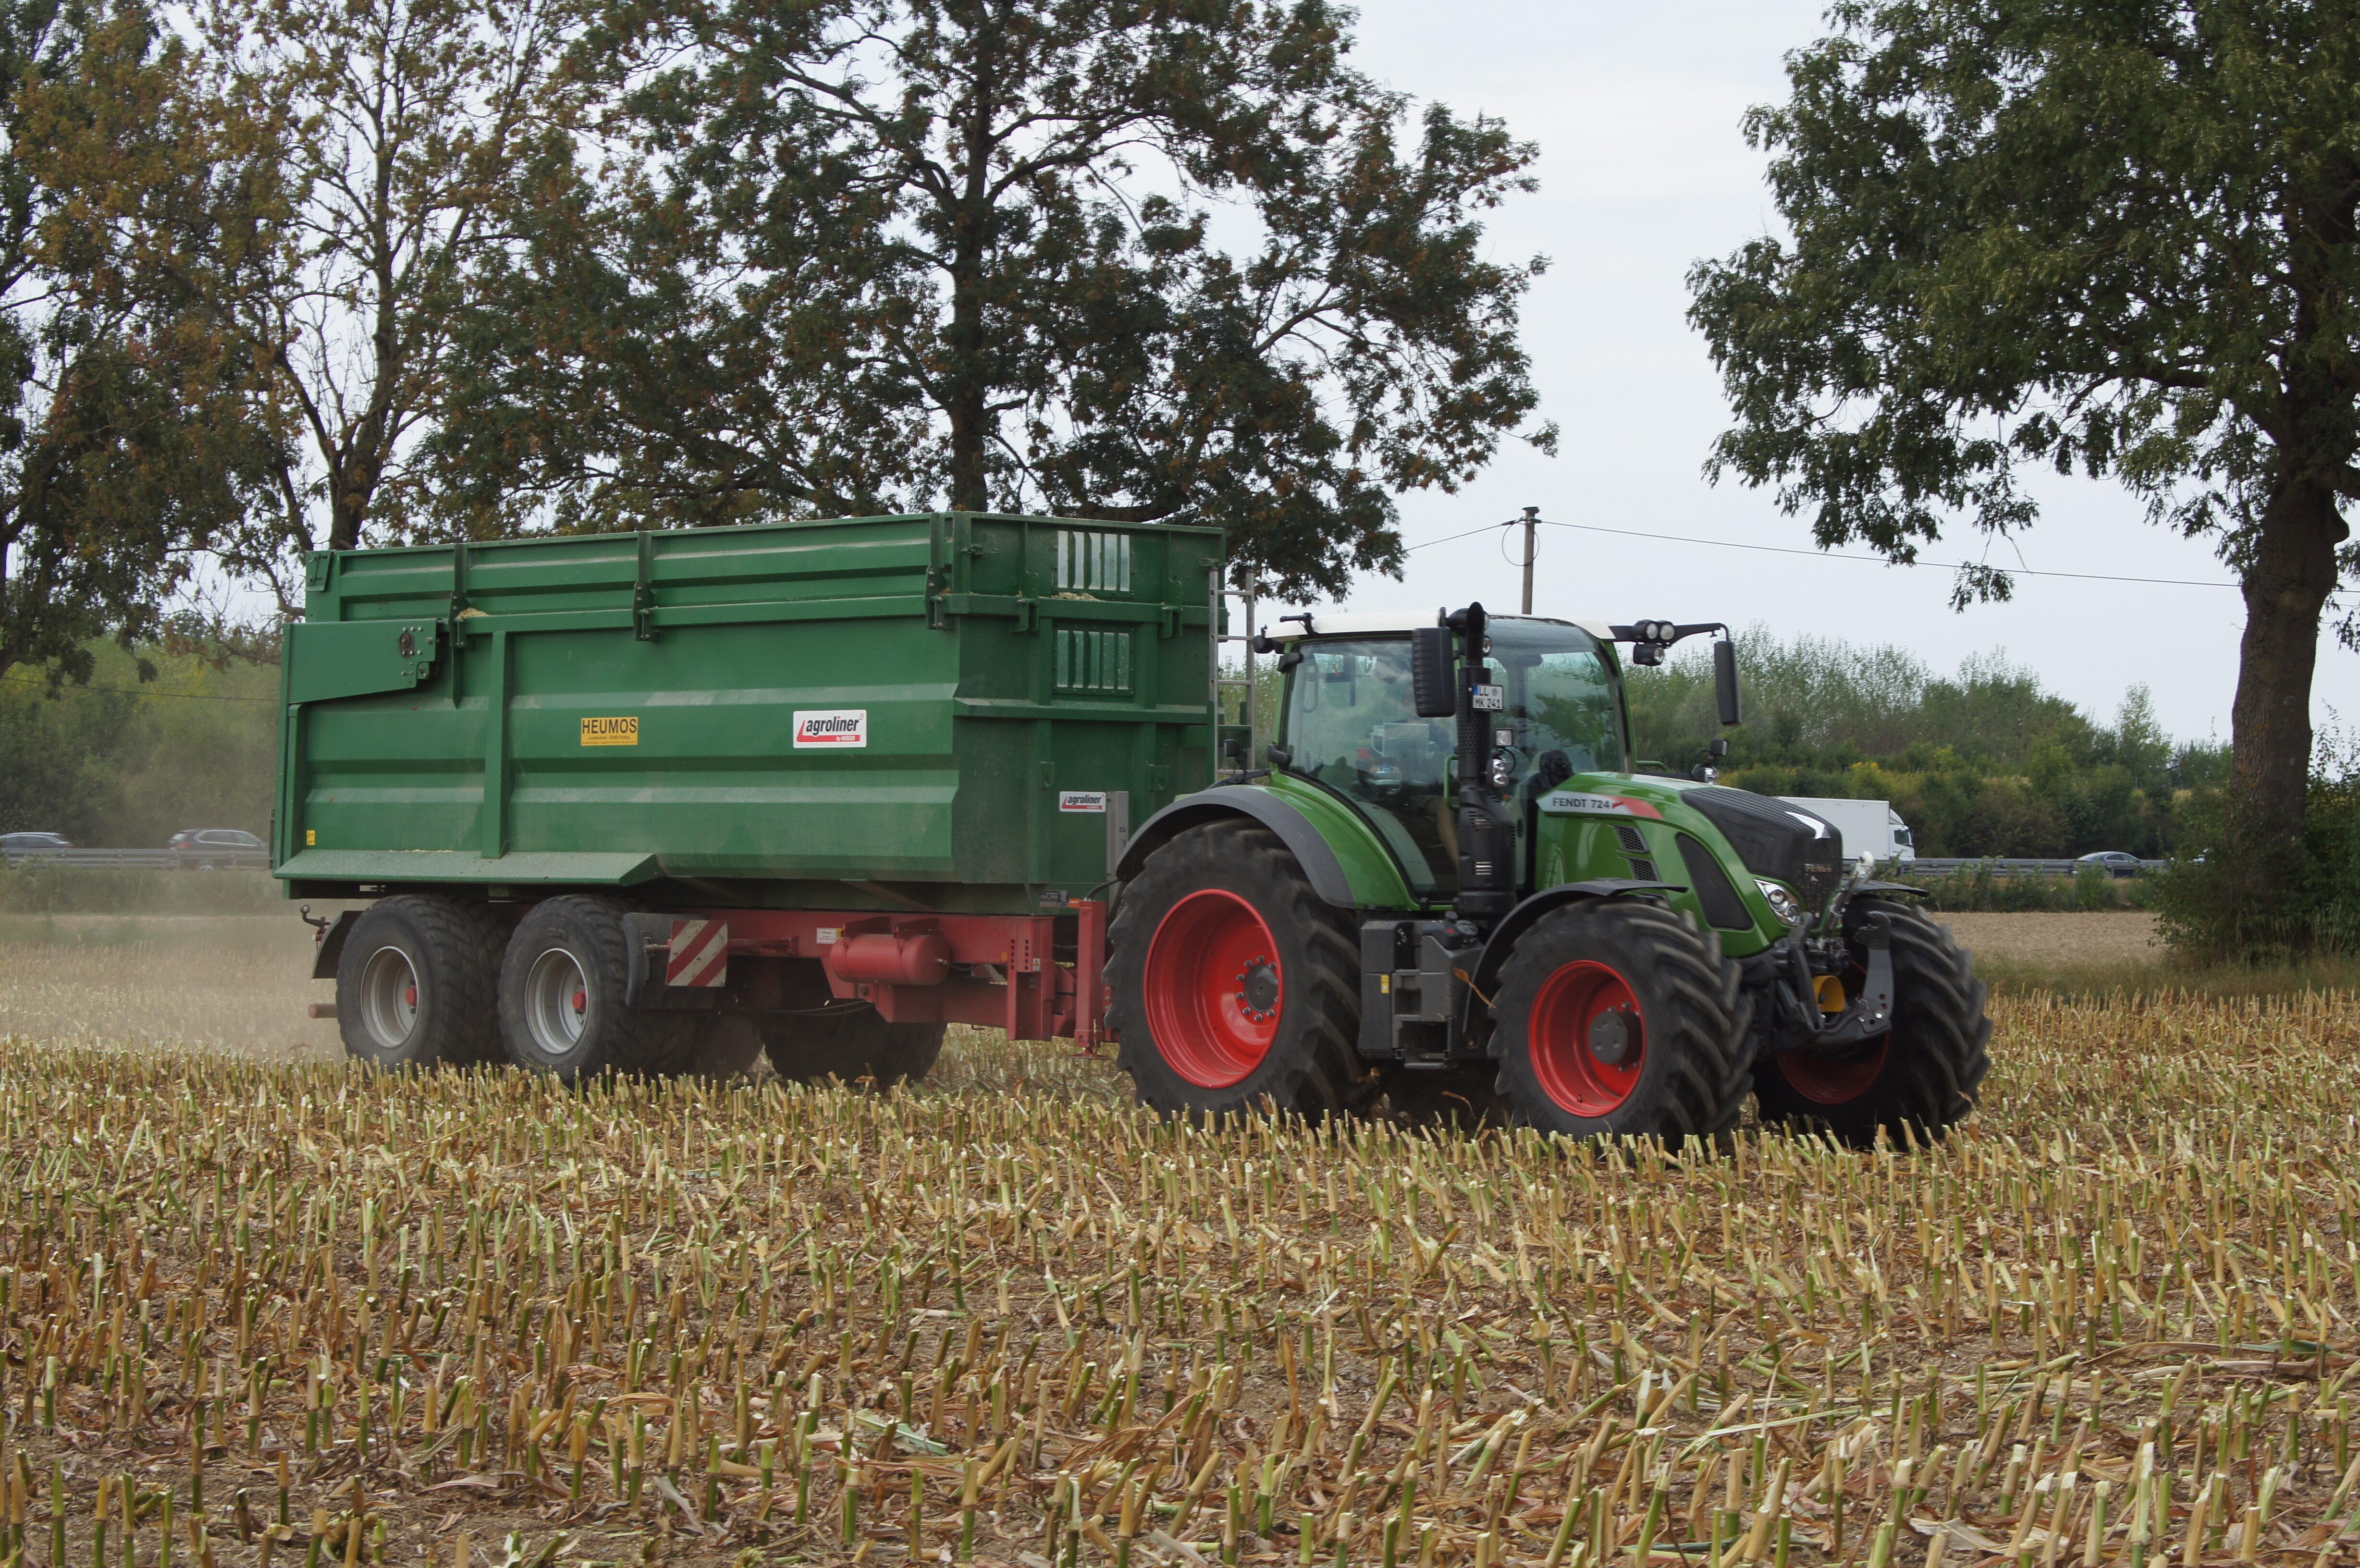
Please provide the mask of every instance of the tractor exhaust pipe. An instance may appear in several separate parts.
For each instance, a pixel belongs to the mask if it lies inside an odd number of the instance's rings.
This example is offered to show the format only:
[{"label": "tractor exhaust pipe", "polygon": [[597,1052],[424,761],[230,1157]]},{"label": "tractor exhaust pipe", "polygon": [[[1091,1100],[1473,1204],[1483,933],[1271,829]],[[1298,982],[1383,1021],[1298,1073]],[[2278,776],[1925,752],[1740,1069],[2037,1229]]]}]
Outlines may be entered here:
[{"label": "tractor exhaust pipe", "polygon": [[1493,714],[1504,711],[1504,689],[1492,683],[1487,659],[1486,614],[1479,602],[1448,617],[1448,628],[1460,638],[1464,675],[1457,693],[1459,779],[1457,795],[1459,841],[1459,890],[1454,906],[1461,918],[1485,926],[1505,915],[1514,903],[1513,826],[1489,779],[1493,743]]}]

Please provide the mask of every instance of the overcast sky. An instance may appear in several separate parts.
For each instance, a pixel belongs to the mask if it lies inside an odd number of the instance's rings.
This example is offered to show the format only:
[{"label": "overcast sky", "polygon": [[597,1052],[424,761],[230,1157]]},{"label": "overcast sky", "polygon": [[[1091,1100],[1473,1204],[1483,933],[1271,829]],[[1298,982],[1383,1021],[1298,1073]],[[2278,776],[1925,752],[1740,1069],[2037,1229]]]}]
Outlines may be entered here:
[{"label": "overcast sky", "polygon": [[[1548,519],[1750,544],[1809,549],[1808,526],[1732,480],[1709,485],[1700,468],[1727,409],[1700,340],[1685,322],[1687,268],[1775,228],[1777,218],[1739,123],[1747,106],[1783,98],[1782,55],[1822,33],[1819,0],[1702,0],[1640,7],[1578,0],[1363,0],[1356,58],[1381,81],[1465,113],[1491,113],[1539,147],[1539,191],[1494,214],[1490,229],[1498,256],[1547,255],[1554,265],[1530,295],[1524,322],[1546,414],[1562,426],[1561,454],[1551,460],[1516,444],[1460,495],[1404,497],[1404,535],[1412,546],[1511,517],[1535,505]],[[2228,737],[2243,604],[2235,590],[2018,578],[2014,604],[1950,612],[1947,572],[1543,529],[1535,608],[1618,620],[1656,615],[1830,633],[1911,648],[1941,670],[1998,648],[2095,715],[2111,718],[2130,684],[2149,684],[2162,722],[2179,738]],[[2049,571],[2228,582],[2210,549],[2147,526],[2135,499],[2110,485],[2052,480],[2038,488],[2044,513],[2014,558],[2002,544],[1990,560]],[[1352,603],[1369,610],[1466,603],[1514,609],[1520,572],[1493,539],[1478,538],[1412,553],[1406,582],[1375,578],[1357,583]],[[2321,657],[2314,717],[2360,724],[2360,657],[2329,647]],[[1943,561],[1980,557],[1984,541],[1970,533],[1924,552]]]}]

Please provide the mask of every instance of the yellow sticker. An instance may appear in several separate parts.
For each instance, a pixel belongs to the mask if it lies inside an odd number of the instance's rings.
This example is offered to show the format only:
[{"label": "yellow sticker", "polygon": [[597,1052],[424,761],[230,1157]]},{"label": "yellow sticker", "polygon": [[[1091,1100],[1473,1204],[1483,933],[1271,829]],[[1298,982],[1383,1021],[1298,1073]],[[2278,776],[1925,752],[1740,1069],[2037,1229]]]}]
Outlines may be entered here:
[{"label": "yellow sticker", "polygon": [[639,718],[635,716],[586,718],[581,720],[581,745],[585,746],[636,746],[639,739]]},{"label": "yellow sticker", "polygon": [[317,840],[316,830],[306,829],[306,846],[316,846]]}]

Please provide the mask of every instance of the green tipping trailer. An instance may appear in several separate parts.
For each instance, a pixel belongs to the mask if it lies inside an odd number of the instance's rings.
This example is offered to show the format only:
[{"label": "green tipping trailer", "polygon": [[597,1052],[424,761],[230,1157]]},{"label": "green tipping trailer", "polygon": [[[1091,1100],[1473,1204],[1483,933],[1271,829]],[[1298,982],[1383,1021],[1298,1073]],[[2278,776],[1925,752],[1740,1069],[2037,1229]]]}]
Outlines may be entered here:
[{"label": "green tipping trailer", "polygon": [[[726,961],[705,985],[664,985],[641,970],[640,949],[671,946],[672,920],[647,911],[694,908],[791,962],[754,1013],[795,1018],[802,1037],[878,1033],[873,1007],[838,1008],[817,960],[874,916],[923,910],[946,923],[930,939],[885,924],[883,972],[928,975],[948,1012],[1035,1036],[1088,1029],[1097,1009],[1076,1006],[1071,958],[1087,896],[1107,884],[1132,822],[1210,780],[1222,538],[1216,528],[944,514],[320,553],[310,561],[306,614],[288,637],[274,865],[292,898],[370,898],[388,945],[362,954],[350,915],[322,935],[319,973],[355,960],[336,1005],[348,1046],[380,1062],[466,1060],[497,1051],[498,959],[518,929],[556,902],[633,947],[610,1013],[648,1013],[610,1042],[567,1036],[562,1009],[537,1054],[556,1070],[727,1063],[750,1054],[749,1031],[716,1018]],[[845,1048],[870,1069],[888,1066],[874,1040]],[[600,989],[589,964],[574,987],[585,1015]],[[814,1051],[820,1070],[849,1070],[855,1058]],[[942,1017],[893,1020],[939,1038]]]}]

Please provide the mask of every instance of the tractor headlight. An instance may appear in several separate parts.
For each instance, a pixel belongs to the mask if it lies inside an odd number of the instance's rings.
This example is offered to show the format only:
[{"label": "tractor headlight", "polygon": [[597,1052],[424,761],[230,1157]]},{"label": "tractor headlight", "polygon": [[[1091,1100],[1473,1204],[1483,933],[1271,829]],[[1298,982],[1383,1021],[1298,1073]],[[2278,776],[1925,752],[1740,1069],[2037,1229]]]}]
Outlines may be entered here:
[{"label": "tractor headlight", "polygon": [[1799,923],[1806,916],[1801,904],[1788,889],[1780,884],[1767,879],[1757,878],[1757,886],[1767,902],[1779,919],[1790,926]]},{"label": "tractor headlight", "polygon": [[1495,751],[1489,763],[1489,781],[1493,790],[1504,792],[1513,785],[1518,770],[1518,758],[1513,751],[1503,747]]}]

